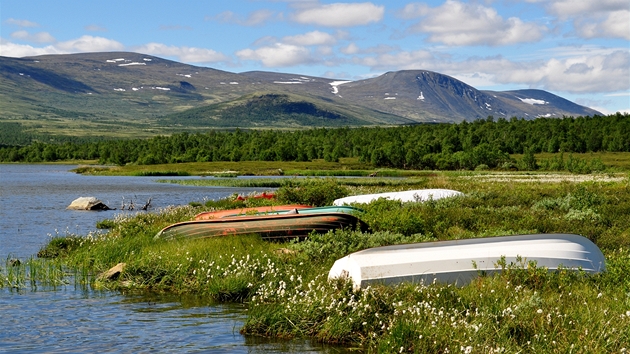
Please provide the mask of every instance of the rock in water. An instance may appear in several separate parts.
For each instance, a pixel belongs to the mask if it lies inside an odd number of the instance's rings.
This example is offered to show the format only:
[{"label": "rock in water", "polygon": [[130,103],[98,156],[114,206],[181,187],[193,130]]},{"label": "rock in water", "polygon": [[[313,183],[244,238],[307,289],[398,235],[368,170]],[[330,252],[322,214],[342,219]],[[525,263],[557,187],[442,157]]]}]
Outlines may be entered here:
[{"label": "rock in water", "polygon": [[94,197],[81,197],[74,200],[67,208],[73,210],[112,210],[101,201]]}]

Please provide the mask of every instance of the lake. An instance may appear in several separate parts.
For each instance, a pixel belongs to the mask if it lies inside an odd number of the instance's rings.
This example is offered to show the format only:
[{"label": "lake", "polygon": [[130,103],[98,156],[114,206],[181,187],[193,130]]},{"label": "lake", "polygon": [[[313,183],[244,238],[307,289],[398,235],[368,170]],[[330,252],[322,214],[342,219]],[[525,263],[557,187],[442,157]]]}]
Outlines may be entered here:
[{"label": "lake", "polygon": [[[104,352],[115,353],[212,352],[223,353],[335,353],[346,352],[346,348],[324,345],[308,340],[279,340],[239,335],[239,330],[243,324],[247,310],[245,305],[215,303],[200,297],[151,294],[140,294],[100,291],[71,284],[52,289],[20,290],[0,289],[0,352],[59,353],[81,353]],[[96,230],[95,226],[98,221],[112,218],[118,213],[130,211],[115,210],[95,212],[66,210],[67,206],[77,197],[94,196],[114,209],[133,201],[136,206],[142,206],[151,198],[151,209],[221,198],[236,194],[254,193],[255,188],[194,187],[154,182],[165,177],[130,177],[82,176],[68,171],[77,166],[65,165],[0,165],[0,266],[4,267],[6,258],[26,259],[35,255],[52,236],[71,234],[85,235]]]}]

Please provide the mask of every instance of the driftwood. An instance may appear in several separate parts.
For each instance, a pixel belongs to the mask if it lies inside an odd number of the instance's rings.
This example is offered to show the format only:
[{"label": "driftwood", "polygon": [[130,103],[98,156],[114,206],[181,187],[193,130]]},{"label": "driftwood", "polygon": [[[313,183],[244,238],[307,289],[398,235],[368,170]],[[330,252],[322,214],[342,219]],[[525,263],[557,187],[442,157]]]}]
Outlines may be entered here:
[{"label": "driftwood", "polygon": [[[128,205],[125,205],[125,198],[123,197],[122,203],[121,210],[133,210],[137,207],[136,206],[134,202],[131,198]],[[145,211],[149,209],[150,207],[152,198],[147,199],[149,200],[139,209]]]},{"label": "driftwood", "polygon": [[148,210],[148,209],[150,206],[152,198],[149,198],[145,205],[140,209],[142,210],[146,210],[144,211]]}]

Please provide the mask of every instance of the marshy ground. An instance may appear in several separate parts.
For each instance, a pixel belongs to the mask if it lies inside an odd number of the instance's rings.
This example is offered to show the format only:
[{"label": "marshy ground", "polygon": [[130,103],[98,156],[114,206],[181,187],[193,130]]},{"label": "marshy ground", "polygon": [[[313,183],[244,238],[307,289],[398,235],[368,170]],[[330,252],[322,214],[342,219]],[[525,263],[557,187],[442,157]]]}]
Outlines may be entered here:
[{"label": "marshy ground", "polygon": [[[119,216],[102,224],[110,230],[106,234],[68,235],[54,239],[40,251],[47,259],[34,259],[17,266],[4,265],[0,271],[0,287],[29,287],[38,282],[62,281],[64,270],[74,272],[79,280],[93,287],[124,291],[143,291],[199,294],[216,300],[243,302],[248,305],[248,318],[241,332],[254,335],[284,337],[312,337],[325,342],[346,343],[366,351],[389,352],[448,353],[553,352],[564,353],[625,352],[630,346],[630,177],[623,173],[595,175],[500,173],[445,173],[421,171],[419,175],[403,178],[289,178],[277,185],[264,185],[278,179],[250,181],[261,188],[278,188],[276,201],[249,199],[242,201],[192,201],[191,205],[174,207],[134,216]],[[405,284],[353,290],[351,282],[327,280],[328,271],[335,260],[357,250],[383,245],[530,233],[568,233],[584,235],[597,244],[607,257],[607,272],[590,276],[578,271],[547,272],[530,264],[503,265],[505,271],[493,276],[481,276],[468,285],[460,287],[444,284]],[[303,242],[269,243],[255,235],[211,239],[167,241],[153,239],[160,229],[172,223],[191,219],[195,214],[206,210],[253,206],[268,203],[304,203],[316,206],[330,204],[334,199],[348,195],[423,188],[446,188],[462,191],[466,196],[423,203],[402,203],[381,200],[368,205],[359,205],[365,212],[360,218],[370,226],[370,231],[341,230],[312,236]],[[98,280],[97,275],[120,263],[126,265],[116,280]],[[238,184],[245,180],[229,178],[200,180],[204,183]]]}]

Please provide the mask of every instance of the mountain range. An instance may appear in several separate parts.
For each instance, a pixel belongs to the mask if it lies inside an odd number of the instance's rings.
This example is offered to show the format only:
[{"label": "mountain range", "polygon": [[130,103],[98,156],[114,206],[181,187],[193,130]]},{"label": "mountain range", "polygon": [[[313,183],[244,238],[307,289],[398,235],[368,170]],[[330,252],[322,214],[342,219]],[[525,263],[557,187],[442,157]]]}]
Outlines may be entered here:
[{"label": "mountain range", "polygon": [[118,130],[118,135],[133,134],[148,135],[175,131],[214,128],[296,128],[320,126],[359,126],[471,121],[489,116],[508,118],[515,117],[529,119],[540,117],[591,116],[601,113],[542,90],[483,91],[447,75],[425,70],[406,70],[386,73],[373,78],[356,81],[337,80],[296,74],[259,71],[236,73],[185,64],[153,56],[128,52],[103,52],[16,58],[0,57],[0,121],[15,121],[33,129],[48,130],[64,134],[80,131],[102,134]]}]

